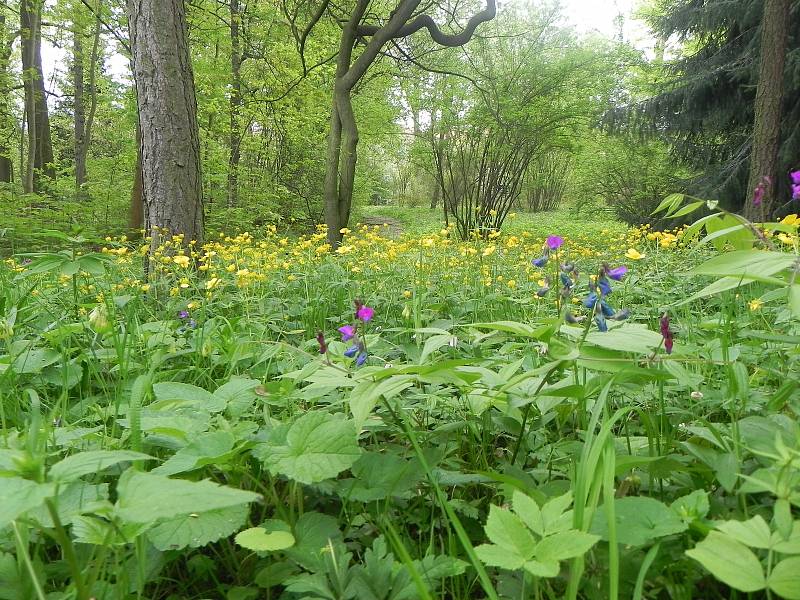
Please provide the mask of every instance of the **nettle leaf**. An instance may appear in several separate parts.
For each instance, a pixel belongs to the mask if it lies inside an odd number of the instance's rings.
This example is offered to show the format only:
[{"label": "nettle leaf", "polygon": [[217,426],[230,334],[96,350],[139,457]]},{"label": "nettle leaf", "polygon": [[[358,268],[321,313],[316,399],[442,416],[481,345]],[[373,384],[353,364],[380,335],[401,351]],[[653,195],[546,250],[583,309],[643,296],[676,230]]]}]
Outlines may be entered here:
[{"label": "nettle leaf", "polygon": [[770,574],[769,581],[769,588],[787,600],[800,600],[800,557],[792,557],[783,560],[777,563]]},{"label": "nettle leaf", "polygon": [[212,395],[222,400],[227,407],[228,413],[235,417],[239,417],[250,408],[257,396],[255,389],[260,385],[259,381],[252,379],[235,377],[215,390]]},{"label": "nettle leaf", "polygon": [[230,456],[235,443],[235,438],[229,431],[218,431],[201,434],[186,446],[178,451],[163,464],[150,472],[160,475],[171,475],[193,470],[207,465],[225,462]]},{"label": "nettle leaf", "polygon": [[117,513],[123,520],[136,523],[146,523],[164,519],[172,519],[180,516],[248,504],[259,499],[260,495],[253,492],[224,487],[207,480],[196,482],[170,478],[150,473],[128,470],[120,478],[117,488],[118,498],[116,506]]},{"label": "nettle leaf", "polygon": [[[626,497],[615,500],[614,506],[617,540],[621,544],[633,546],[641,546],[655,539],[685,531],[689,526],[677,514],[664,504],[654,499],[646,497]],[[601,536],[602,540],[608,541],[608,524],[605,510],[596,512],[592,523],[591,532]]]},{"label": "nettle leaf", "polygon": [[686,551],[687,555],[696,560],[701,564],[718,579],[729,586],[744,592],[754,592],[765,588],[766,582],[762,566],[757,556],[748,548],[731,537],[722,533],[711,531],[708,536],[693,549]]},{"label": "nettle leaf", "polygon": [[190,384],[175,382],[161,382],[153,385],[153,391],[157,401],[148,407],[156,410],[168,407],[195,407],[212,413],[221,412],[226,408],[226,399],[221,395],[216,395],[204,389]]},{"label": "nettle leaf", "polygon": [[531,498],[518,490],[514,490],[512,497],[512,506],[514,511],[526,525],[530,529],[536,534],[540,536],[545,536],[545,528],[542,513],[537,503]]},{"label": "nettle leaf", "polygon": [[750,547],[768,549],[771,545],[771,532],[767,523],[759,514],[747,521],[737,521],[733,520],[715,524],[716,528],[736,540]]},{"label": "nettle leaf", "polygon": [[147,532],[147,537],[154,546],[161,551],[178,550],[188,547],[195,548],[201,547],[231,535],[241,528],[247,520],[249,509],[248,505],[240,505],[199,513],[192,513],[162,522],[158,524]]},{"label": "nettle leaf", "polygon": [[274,473],[283,475],[301,483],[308,484],[316,483],[334,477],[346,469],[350,468],[360,456],[361,450],[357,443],[356,429],[353,421],[321,411],[313,411],[305,414],[292,424],[286,433],[285,440],[271,440],[258,446],[253,452]]},{"label": "nettle leaf", "polygon": [[257,552],[273,552],[288,549],[295,545],[296,541],[292,533],[282,529],[278,529],[274,531],[269,531],[263,527],[254,527],[245,530],[236,535],[235,540],[238,545],[250,550]]},{"label": "nettle leaf", "polygon": [[6,526],[25,512],[42,504],[45,499],[53,495],[55,491],[53,484],[43,484],[17,477],[0,477],[0,530]]},{"label": "nettle leaf", "polygon": [[138,452],[121,450],[113,451],[99,450],[97,451],[85,451],[65,458],[51,467],[48,473],[50,480],[65,482],[75,480],[85,475],[99,472],[111,466],[124,462],[153,459],[152,456]]}]

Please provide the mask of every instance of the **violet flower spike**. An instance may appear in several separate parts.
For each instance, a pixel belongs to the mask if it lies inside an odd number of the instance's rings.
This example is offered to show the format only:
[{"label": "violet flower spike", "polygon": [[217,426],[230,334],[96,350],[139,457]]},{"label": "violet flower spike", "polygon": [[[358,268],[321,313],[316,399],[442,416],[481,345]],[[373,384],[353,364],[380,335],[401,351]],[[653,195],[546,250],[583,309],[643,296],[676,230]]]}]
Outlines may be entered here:
[{"label": "violet flower spike", "polygon": [[621,281],[627,273],[628,269],[625,265],[617,267],[612,269],[608,269],[606,273],[608,277],[616,281]]},{"label": "violet flower spike", "polygon": [[365,305],[361,305],[357,310],[356,315],[357,318],[364,322],[370,321],[374,315],[374,309]]},{"label": "violet flower spike", "polygon": [[792,181],[792,182],[795,186],[800,185],[800,170],[790,172],[790,177]]},{"label": "violet flower spike", "polygon": [[350,325],[346,325],[339,328],[338,329],[342,336],[342,341],[348,341],[355,336],[355,330],[354,326]]},{"label": "violet flower spike", "polygon": [[551,250],[558,250],[563,244],[565,240],[561,237],[556,235],[552,235],[547,238],[546,242],[546,246]]}]

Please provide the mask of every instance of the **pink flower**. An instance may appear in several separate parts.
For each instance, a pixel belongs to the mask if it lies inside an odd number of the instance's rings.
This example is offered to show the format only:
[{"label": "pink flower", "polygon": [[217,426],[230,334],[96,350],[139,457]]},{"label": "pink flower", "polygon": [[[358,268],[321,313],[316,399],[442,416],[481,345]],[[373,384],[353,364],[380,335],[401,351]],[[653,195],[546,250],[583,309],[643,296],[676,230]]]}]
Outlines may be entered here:
[{"label": "pink flower", "polygon": [[371,320],[374,315],[374,309],[365,305],[361,305],[358,309],[356,313],[356,317],[362,321],[367,322]]},{"label": "pink flower", "polygon": [[551,250],[557,250],[563,245],[564,241],[562,237],[556,235],[552,235],[547,238],[546,245]]},{"label": "pink flower", "polygon": [[792,183],[795,185],[800,185],[800,170],[796,171],[790,172],[790,178],[792,179]]},{"label": "pink flower", "polygon": [[342,336],[342,341],[347,341],[351,339],[355,336],[355,328],[351,325],[345,325],[338,329]]}]

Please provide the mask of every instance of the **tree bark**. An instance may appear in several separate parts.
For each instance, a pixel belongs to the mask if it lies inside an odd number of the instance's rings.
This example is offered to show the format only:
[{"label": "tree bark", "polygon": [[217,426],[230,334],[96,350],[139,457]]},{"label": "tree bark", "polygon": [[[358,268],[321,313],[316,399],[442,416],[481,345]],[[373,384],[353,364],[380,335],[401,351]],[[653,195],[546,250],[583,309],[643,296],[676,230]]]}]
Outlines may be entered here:
[{"label": "tree bark", "polygon": [[41,57],[41,26],[42,0],[20,0],[21,48],[27,129],[28,152],[24,183],[25,192],[39,192],[42,188],[42,176],[52,179],[55,175],[48,109]]},{"label": "tree bark", "polygon": [[758,84],[755,103],[755,112],[748,189],[754,193],[758,186],[762,186],[763,192],[759,202],[754,202],[751,198],[746,199],[744,214],[749,220],[767,220],[771,215],[775,202],[780,141],[786,50],[788,35],[790,1],[786,0],[765,0],[761,32],[761,51]]},{"label": "tree bark", "polygon": [[9,143],[11,123],[9,100],[11,86],[9,80],[9,62],[12,50],[12,38],[7,29],[6,18],[5,14],[0,13],[0,183],[13,183],[13,164],[11,158],[11,148]]},{"label": "tree bark", "polygon": [[137,92],[139,123],[141,130],[142,192],[146,234],[152,237],[151,247],[153,251],[166,240],[179,235],[187,248],[191,240],[202,241],[204,220],[201,186],[200,151],[196,96],[189,52],[187,27],[183,0],[127,0],[134,76]]},{"label": "tree bark", "polygon": [[96,74],[99,58],[101,24],[99,18],[96,19],[94,30],[92,34],[92,47],[88,62],[89,74],[88,91],[90,95],[88,116],[86,109],[85,95],[87,91],[85,80],[86,59],[84,51],[84,28],[79,14],[82,8],[79,2],[75,7],[75,22],[73,26],[73,62],[72,69],[74,93],[74,156],[76,195],[76,199],[82,200],[89,198],[85,186],[87,179],[87,157],[91,139],[91,135],[97,104]]},{"label": "tree bark", "polygon": [[230,99],[230,139],[228,178],[228,207],[237,206],[239,199],[238,179],[242,136],[240,117],[242,103],[242,87],[241,68],[243,59],[242,55],[240,33],[241,16],[239,0],[230,0],[230,26],[231,48],[231,81],[232,85]]}]

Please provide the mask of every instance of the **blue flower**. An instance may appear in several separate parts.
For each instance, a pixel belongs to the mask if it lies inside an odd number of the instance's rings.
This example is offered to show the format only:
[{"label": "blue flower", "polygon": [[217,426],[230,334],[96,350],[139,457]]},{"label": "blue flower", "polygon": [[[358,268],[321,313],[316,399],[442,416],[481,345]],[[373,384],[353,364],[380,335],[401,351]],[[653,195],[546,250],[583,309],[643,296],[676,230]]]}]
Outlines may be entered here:
[{"label": "blue flower", "polygon": [[606,296],[612,293],[612,289],[609,280],[605,276],[598,278],[597,285],[602,296]]},{"label": "blue flower", "polygon": [[616,312],[609,304],[602,300],[601,305],[601,311],[603,316],[607,318],[613,318]]},{"label": "blue flower", "polygon": [[617,312],[612,316],[610,318],[616,321],[622,321],[627,319],[630,315],[630,310],[626,309],[624,309]]},{"label": "blue flower", "polygon": [[605,318],[602,313],[596,315],[595,320],[596,325],[597,323],[598,329],[602,332],[608,332],[608,326]]},{"label": "blue flower", "polygon": [[546,265],[548,261],[548,257],[547,256],[543,256],[539,258],[532,260],[532,264],[535,266],[540,268],[545,266]]},{"label": "blue flower", "polygon": [[356,344],[354,344],[344,352],[344,356],[351,358],[355,356],[359,351],[359,346]]},{"label": "blue flower", "polygon": [[356,364],[357,366],[361,366],[366,362],[367,358],[367,352],[365,351],[361,351],[358,355],[356,360]]},{"label": "blue flower", "polygon": [[583,303],[585,307],[590,309],[594,308],[594,307],[597,302],[598,297],[595,292],[591,292],[584,300]]}]

